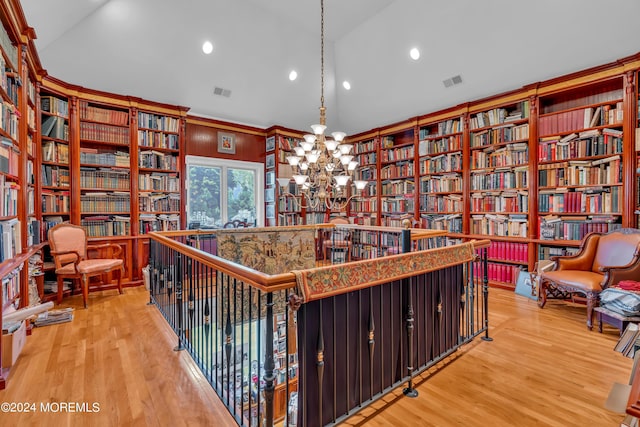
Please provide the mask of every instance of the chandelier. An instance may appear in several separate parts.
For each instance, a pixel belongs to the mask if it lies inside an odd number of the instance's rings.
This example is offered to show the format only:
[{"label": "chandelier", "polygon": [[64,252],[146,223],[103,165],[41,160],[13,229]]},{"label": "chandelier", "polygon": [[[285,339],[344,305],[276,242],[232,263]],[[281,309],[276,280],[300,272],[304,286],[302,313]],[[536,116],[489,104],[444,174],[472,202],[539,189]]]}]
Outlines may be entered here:
[{"label": "chandelier", "polygon": [[[307,200],[308,205],[314,210],[323,205],[330,209],[338,209],[342,210],[353,196],[348,197],[347,185],[352,178],[358,165],[352,153],[353,146],[344,142],[346,134],[342,132],[332,132],[331,137],[325,136],[326,124],[326,108],[324,104],[324,0],[321,0],[321,81],[320,116],[319,124],[310,125],[314,133],[304,135],[304,140],[297,146],[293,147],[293,153],[285,158],[297,173],[292,176],[300,191],[301,197]],[[294,196],[286,190],[291,178],[284,177],[277,179],[284,195]],[[368,182],[355,179],[354,184],[359,191],[364,190]]]}]

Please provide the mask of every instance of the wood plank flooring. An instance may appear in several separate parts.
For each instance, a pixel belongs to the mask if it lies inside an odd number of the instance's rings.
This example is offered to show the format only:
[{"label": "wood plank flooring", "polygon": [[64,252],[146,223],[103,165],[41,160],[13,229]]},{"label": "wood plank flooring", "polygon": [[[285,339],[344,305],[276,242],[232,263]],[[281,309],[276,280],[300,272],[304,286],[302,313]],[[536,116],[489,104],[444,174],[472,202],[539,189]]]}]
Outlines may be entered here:
[{"label": "wood plank flooring", "polygon": [[[490,289],[490,333],[494,342],[483,342],[479,338],[447,360],[417,378],[419,397],[408,399],[398,390],[348,420],[344,425],[357,426],[617,426],[624,416],[604,410],[604,402],[613,382],[628,382],[632,362],[613,350],[619,331],[606,326],[603,334],[585,329],[585,308],[552,301],[541,311],[533,301],[508,291]],[[81,309],[82,296],[67,298],[62,305],[76,307],[74,322],[34,329],[8,379],[6,390],[0,391],[0,402],[35,403],[37,411],[25,413],[0,413],[0,426],[89,426],[231,426],[235,423],[185,352],[173,352],[177,340],[155,307],[146,305],[148,294],[142,287],[125,289],[125,295],[118,296],[115,290],[91,293],[88,310]],[[99,403],[99,412],[86,413],[72,412],[42,412],[39,404],[48,402]]]}]

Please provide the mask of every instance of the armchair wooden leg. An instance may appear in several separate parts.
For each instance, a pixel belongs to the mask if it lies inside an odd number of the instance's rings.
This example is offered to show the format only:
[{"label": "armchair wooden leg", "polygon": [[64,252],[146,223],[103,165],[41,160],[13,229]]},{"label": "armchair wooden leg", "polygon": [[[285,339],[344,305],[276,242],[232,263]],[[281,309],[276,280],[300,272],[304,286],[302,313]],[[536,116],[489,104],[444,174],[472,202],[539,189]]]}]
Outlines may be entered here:
[{"label": "armchair wooden leg", "polygon": [[537,302],[539,307],[541,308],[545,307],[547,294],[546,289],[546,285],[545,281],[541,280],[540,280],[538,292],[538,300]]},{"label": "armchair wooden leg", "polygon": [[123,294],[122,285],[122,277],[124,272],[124,268],[123,267],[118,270],[117,288],[118,287],[119,294]]},{"label": "armchair wooden leg", "polygon": [[587,296],[587,326],[589,330],[592,330],[593,326],[593,320],[594,308],[597,302],[597,295],[592,293],[588,293]]},{"label": "armchair wooden leg", "polygon": [[87,308],[88,304],[88,294],[89,288],[88,277],[84,274],[81,279],[82,291],[83,296],[84,308]]},{"label": "armchair wooden leg", "polygon": [[61,276],[57,276],[57,303],[58,305],[61,304],[63,297],[63,279]]}]

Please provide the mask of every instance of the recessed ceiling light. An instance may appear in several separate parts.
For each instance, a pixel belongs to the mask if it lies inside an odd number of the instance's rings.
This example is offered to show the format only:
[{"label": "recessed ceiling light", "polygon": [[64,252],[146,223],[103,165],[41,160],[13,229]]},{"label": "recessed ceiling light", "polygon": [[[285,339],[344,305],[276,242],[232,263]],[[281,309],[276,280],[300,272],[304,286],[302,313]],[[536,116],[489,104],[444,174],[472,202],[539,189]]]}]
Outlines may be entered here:
[{"label": "recessed ceiling light", "polygon": [[343,86],[346,90],[350,90],[351,88],[351,86],[349,82],[345,80],[344,82],[343,80]]},{"label": "recessed ceiling light", "polygon": [[212,53],[213,49],[213,44],[209,41],[205,41],[202,46],[202,49],[205,54],[209,54]]},{"label": "recessed ceiling light", "polygon": [[297,78],[297,72],[294,70],[292,70],[289,74],[289,80],[291,81],[295,81]]},{"label": "recessed ceiling light", "polygon": [[410,51],[410,57],[414,60],[418,60],[420,57],[420,51],[416,48],[412,48]]}]

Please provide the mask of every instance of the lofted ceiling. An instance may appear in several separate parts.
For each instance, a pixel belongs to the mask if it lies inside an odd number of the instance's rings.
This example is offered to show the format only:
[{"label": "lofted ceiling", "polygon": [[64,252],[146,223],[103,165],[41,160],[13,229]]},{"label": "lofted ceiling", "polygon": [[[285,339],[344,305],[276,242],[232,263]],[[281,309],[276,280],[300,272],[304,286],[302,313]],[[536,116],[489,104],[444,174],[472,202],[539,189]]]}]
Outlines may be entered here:
[{"label": "lofted ceiling", "polygon": [[[356,133],[572,72],[599,65],[640,52],[640,0],[325,0],[325,94],[329,129]],[[28,24],[36,29],[36,45],[43,65],[50,75],[64,81],[94,89],[190,107],[191,114],[262,127],[278,125],[301,130],[318,121],[320,100],[320,0],[21,0]],[[442,81],[459,74],[463,83],[446,88]],[[206,39],[214,44],[213,54],[205,55],[200,48]],[[411,47],[419,47],[422,56],[416,62],[407,55]],[[231,97],[213,95],[215,87],[231,90]],[[299,73],[296,81],[290,82],[287,75],[294,69]],[[350,81],[352,90],[343,89],[342,80]]]}]

